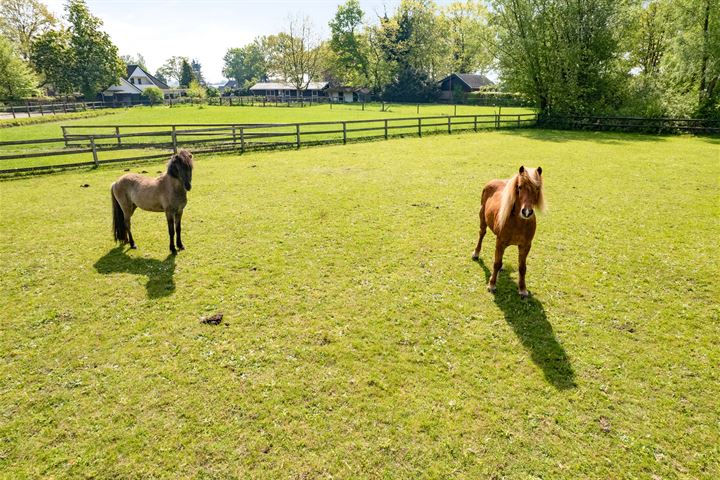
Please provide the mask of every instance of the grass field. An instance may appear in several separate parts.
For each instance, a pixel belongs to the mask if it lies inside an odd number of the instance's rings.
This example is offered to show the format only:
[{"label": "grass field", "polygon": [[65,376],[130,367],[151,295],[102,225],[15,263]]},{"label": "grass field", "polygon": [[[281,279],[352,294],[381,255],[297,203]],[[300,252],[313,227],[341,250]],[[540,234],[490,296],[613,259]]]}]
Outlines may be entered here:
[{"label": "grass field", "polygon": [[[0,476],[7,478],[679,478],[720,478],[720,370],[717,239],[720,235],[719,141],[713,139],[526,130],[401,139],[384,142],[231,156],[199,157],[183,225],[186,251],[168,257],[164,216],[141,211],[133,217],[137,252],[115,247],[111,241],[109,185],[124,169],[112,167],[0,181],[0,331]],[[477,238],[479,197],[484,181],[513,174],[520,164],[543,167],[549,210],[540,219],[528,266],[529,301],[518,299],[515,248],[508,249],[496,297],[484,291],[495,240],[489,235],[479,264],[469,259]],[[199,324],[200,316],[224,312],[225,322],[217,326]],[[154,174],[164,167],[159,163],[137,167]]]}]

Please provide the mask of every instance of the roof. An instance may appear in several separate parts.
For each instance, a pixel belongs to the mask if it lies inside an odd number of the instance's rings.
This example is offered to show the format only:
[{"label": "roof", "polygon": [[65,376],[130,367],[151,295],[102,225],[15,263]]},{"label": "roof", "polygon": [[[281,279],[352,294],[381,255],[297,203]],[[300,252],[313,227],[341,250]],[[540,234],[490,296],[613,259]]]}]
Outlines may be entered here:
[{"label": "roof", "polygon": [[493,85],[493,82],[484,75],[479,74],[454,73],[446,77],[440,81],[443,82],[449,78],[453,76],[457,77],[471,89],[478,89],[484,86]]},{"label": "roof", "polygon": [[[297,90],[295,86],[287,82],[261,82],[252,86],[249,90],[290,90],[294,91]],[[305,90],[322,90],[328,86],[328,82],[310,82]]]},{"label": "roof", "polygon": [[126,71],[126,78],[129,78],[136,68],[138,68],[158,87],[162,89],[169,89],[170,87],[164,82],[163,82],[148,72],[142,67],[136,64],[128,64]]},{"label": "roof", "polygon": [[221,87],[226,88],[232,88],[237,86],[237,81],[235,80],[230,80]]}]

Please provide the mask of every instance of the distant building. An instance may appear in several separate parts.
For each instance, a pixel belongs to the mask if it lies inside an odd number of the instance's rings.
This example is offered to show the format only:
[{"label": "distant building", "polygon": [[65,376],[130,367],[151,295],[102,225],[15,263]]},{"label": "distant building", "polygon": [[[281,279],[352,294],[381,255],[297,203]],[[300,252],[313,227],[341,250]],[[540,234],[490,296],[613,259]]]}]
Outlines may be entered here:
[{"label": "distant building", "polygon": [[108,88],[102,92],[103,100],[107,102],[134,104],[140,103],[144,100],[142,94],[145,89],[152,86],[160,88],[163,92],[165,98],[174,98],[182,95],[183,89],[172,89],[168,85],[146,71],[138,65],[127,65],[125,77],[121,78],[119,83]]},{"label": "distant building", "polygon": [[[254,84],[249,90],[252,94],[266,97],[270,99],[278,99],[299,98],[298,92],[295,86],[287,82],[262,82]],[[328,82],[309,82],[307,88],[301,92],[301,97],[307,99],[325,97],[327,96],[326,90],[329,86]]]},{"label": "distant building", "polygon": [[453,100],[455,92],[460,91],[466,94],[473,92],[480,91],[482,87],[493,86],[493,82],[484,75],[478,74],[458,74],[454,73],[439,81],[441,93],[440,98],[443,100]]},{"label": "distant building", "polygon": [[334,102],[345,103],[362,102],[366,100],[370,92],[370,90],[366,88],[362,88],[347,86],[332,86],[327,88],[326,93],[329,98]]},{"label": "distant building", "polygon": [[217,87],[221,94],[222,93],[227,94],[237,89],[238,88],[238,84],[236,80],[228,80],[224,85]]}]

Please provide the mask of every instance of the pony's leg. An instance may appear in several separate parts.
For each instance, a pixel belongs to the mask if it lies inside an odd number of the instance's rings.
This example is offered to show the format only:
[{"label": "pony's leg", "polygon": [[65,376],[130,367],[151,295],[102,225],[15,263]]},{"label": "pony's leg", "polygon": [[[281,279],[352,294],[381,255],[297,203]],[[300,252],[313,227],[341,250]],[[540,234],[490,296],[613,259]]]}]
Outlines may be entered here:
[{"label": "pony's leg", "polygon": [[525,281],[526,267],[526,259],[529,253],[532,244],[527,244],[525,245],[519,245],[519,278],[518,287],[519,293],[522,298],[526,298],[529,296],[529,292],[527,290]]},{"label": "pony's leg", "polygon": [[486,233],[487,226],[484,215],[484,208],[481,208],[480,213],[480,223],[479,240],[475,250],[472,256],[472,260],[478,260],[481,250],[483,239]]},{"label": "pony's leg", "polygon": [[495,255],[493,267],[493,272],[489,281],[487,288],[490,293],[495,293],[496,287],[497,276],[502,267],[502,260],[506,246],[498,241],[496,244]]},{"label": "pony's leg", "polygon": [[174,236],[174,222],[175,214],[170,211],[166,211],[166,217],[168,226],[169,242],[169,249],[173,255],[177,254],[177,251],[175,247]]},{"label": "pony's leg", "polygon": [[184,250],[185,248],[182,242],[181,237],[181,222],[183,211],[179,210],[175,215],[176,242],[177,248],[179,250]]},{"label": "pony's leg", "polygon": [[128,234],[130,246],[131,249],[137,249],[134,239],[131,232],[131,217],[136,209],[136,205],[132,205],[129,209],[129,213],[125,217],[125,221],[126,227]]}]

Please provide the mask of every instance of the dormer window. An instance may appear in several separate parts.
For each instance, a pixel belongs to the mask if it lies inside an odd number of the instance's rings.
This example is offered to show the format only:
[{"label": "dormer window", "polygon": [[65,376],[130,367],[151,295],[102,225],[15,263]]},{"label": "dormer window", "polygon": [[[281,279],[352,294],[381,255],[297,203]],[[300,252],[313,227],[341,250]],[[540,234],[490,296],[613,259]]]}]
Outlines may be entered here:
[{"label": "dormer window", "polygon": [[134,78],[130,78],[130,80],[131,84],[135,85],[133,84],[135,84]]}]

